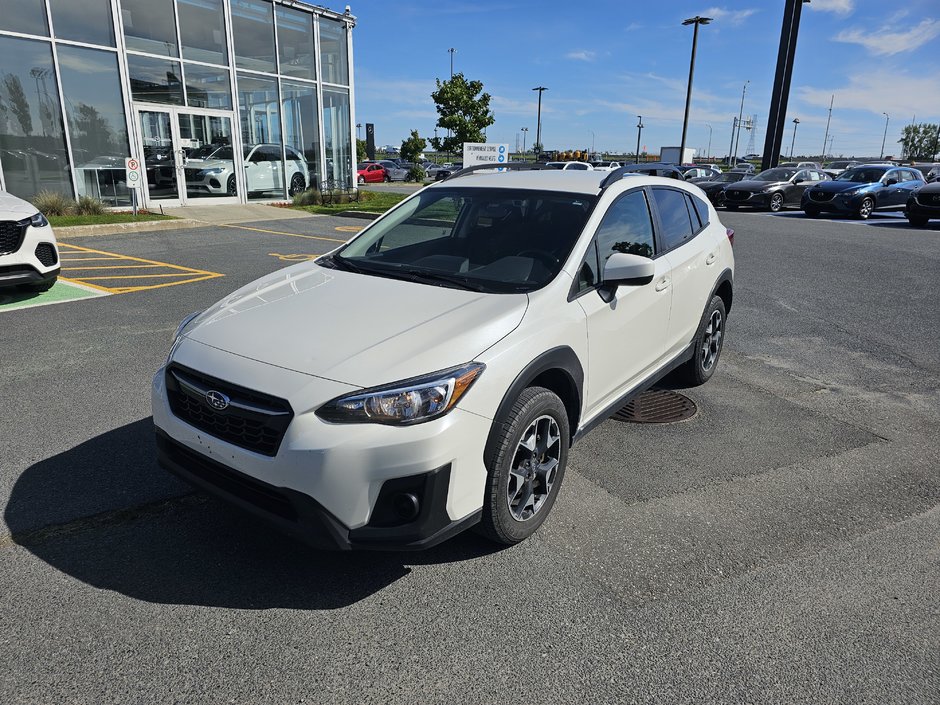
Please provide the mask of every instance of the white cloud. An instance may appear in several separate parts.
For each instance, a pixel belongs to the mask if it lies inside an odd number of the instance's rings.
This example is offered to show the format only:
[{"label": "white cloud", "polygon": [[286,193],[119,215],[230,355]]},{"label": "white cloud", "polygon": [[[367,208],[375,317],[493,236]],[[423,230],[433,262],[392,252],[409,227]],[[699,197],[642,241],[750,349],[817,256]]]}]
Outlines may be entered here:
[{"label": "white cloud", "polygon": [[586,50],[575,50],[577,51],[572,51],[565,54],[565,58],[581,61],[589,62],[594,61],[597,56],[597,52]]},{"label": "white cloud", "polygon": [[861,29],[844,30],[836,37],[836,41],[847,43],[853,43],[862,45],[875,55],[891,55],[914,50],[940,36],[940,20],[930,19],[925,19],[916,26],[907,31],[892,31],[888,30],[867,34]]},{"label": "white cloud", "polygon": [[830,12],[845,16],[852,13],[854,10],[855,0],[814,0],[809,5],[810,9],[815,11]]},{"label": "white cloud", "polygon": [[797,89],[802,102],[823,109],[828,109],[830,98],[834,93],[834,116],[844,110],[861,110],[880,116],[886,108],[885,96],[891,96],[889,113],[907,117],[914,114],[933,115],[940,114],[940,91],[936,90],[936,78],[930,75],[921,76],[885,71],[858,74],[850,76],[848,85],[839,88],[802,86]]},{"label": "white cloud", "polygon": [[711,7],[701,14],[702,16],[711,18],[717,21],[727,21],[733,26],[737,26],[743,23],[749,17],[759,11],[755,8],[733,11],[725,8]]}]

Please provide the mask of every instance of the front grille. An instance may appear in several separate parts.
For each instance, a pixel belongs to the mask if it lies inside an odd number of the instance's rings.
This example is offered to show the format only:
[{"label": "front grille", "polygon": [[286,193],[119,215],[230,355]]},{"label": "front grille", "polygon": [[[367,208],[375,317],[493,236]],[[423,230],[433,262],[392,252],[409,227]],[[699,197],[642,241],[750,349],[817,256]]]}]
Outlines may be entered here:
[{"label": "front grille", "polygon": [[[288,401],[225,382],[178,365],[171,365],[166,371],[166,386],[171,409],[176,416],[187,423],[217,438],[254,452],[268,456],[275,456],[285,433],[293,417],[293,412]],[[220,411],[209,405],[206,396],[209,391],[219,392],[229,398],[228,407]]]},{"label": "front grille", "polygon": [[29,223],[29,219],[22,221],[0,221],[0,255],[9,254],[18,251],[23,241],[27,227]]},{"label": "front grille", "polygon": [[34,253],[36,257],[44,266],[49,267],[57,264],[58,260],[55,248],[51,243],[40,243],[36,248]]},{"label": "front grille", "polygon": [[811,200],[822,202],[832,200],[835,194],[833,193],[821,191],[811,190],[809,193]]},{"label": "front grille", "polygon": [[185,171],[185,175],[186,181],[201,181],[201,176],[200,178],[199,173],[202,169],[188,168]]},{"label": "front grille", "polygon": [[923,206],[932,207],[940,207],[940,193],[926,194],[921,193],[916,196],[917,202]]},{"label": "front grille", "polygon": [[751,195],[750,192],[738,190],[725,190],[726,199],[735,200],[745,200]]}]

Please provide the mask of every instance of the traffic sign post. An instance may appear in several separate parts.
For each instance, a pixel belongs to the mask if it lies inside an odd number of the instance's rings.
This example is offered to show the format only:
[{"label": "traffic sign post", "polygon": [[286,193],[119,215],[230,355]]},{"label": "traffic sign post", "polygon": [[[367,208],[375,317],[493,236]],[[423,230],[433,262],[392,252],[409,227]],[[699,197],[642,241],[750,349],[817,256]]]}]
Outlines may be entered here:
[{"label": "traffic sign post", "polygon": [[138,208],[137,190],[141,187],[143,174],[141,164],[139,160],[134,158],[127,158],[125,161],[125,182],[127,187],[131,192],[133,211],[134,216],[136,217]]}]

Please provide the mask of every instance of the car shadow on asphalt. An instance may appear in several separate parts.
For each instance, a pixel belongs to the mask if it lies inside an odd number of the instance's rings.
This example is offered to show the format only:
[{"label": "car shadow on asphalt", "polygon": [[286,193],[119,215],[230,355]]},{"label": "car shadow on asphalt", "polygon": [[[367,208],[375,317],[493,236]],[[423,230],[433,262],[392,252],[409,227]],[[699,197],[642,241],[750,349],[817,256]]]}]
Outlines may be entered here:
[{"label": "car shadow on asphalt", "polygon": [[[141,483],[159,486],[167,474],[156,465],[152,420],[147,418],[101,435],[63,453],[41,461],[28,468],[15,482],[4,516],[15,542],[55,569],[96,588],[115,591],[132,598],[157,603],[248,609],[284,608],[318,610],[338,609],[361,601],[408,575],[413,565],[445,564],[476,559],[496,552],[501,549],[470,531],[425,552],[319,552],[273,529],[265,523],[198,492],[160,496],[151,502],[121,503],[128,476],[139,478]],[[56,506],[73,505],[76,495],[106,499],[113,508],[93,515],[77,513],[63,523],[37,523],[36,516],[52,517]],[[87,466],[91,458],[95,472],[73,473],[74,468]]]}]

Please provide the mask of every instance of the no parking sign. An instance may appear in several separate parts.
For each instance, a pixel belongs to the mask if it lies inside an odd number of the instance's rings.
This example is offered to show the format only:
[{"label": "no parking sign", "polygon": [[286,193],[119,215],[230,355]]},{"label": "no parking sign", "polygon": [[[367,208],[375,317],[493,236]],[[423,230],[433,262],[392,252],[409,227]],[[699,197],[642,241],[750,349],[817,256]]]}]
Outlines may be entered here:
[{"label": "no parking sign", "polygon": [[125,181],[128,189],[136,189],[140,188],[142,181],[142,170],[140,160],[133,158],[127,158],[125,161]]}]

